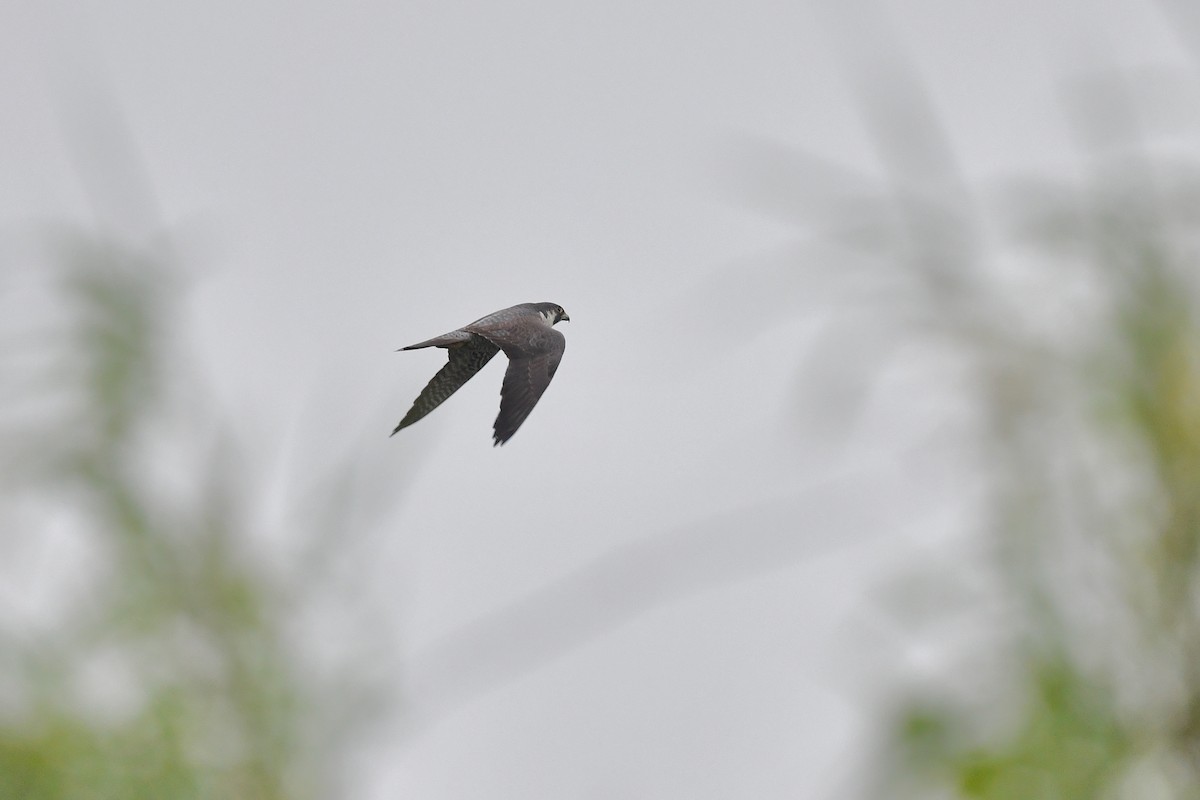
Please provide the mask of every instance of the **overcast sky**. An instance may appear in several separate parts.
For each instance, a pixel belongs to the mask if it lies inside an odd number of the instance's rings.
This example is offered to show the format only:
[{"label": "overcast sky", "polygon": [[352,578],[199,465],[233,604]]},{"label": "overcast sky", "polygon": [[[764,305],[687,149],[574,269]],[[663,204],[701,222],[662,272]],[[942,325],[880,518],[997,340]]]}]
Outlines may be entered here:
[{"label": "overcast sky", "polygon": [[[180,249],[190,282],[180,326],[222,408],[256,445],[251,461],[266,474],[313,475],[330,453],[356,453],[398,497],[372,541],[370,589],[394,600],[394,629],[415,664],[398,687],[416,708],[450,702],[454,710],[411,737],[400,720],[377,731],[362,752],[358,790],[364,798],[846,797],[868,756],[891,670],[911,657],[878,620],[881,587],[970,528],[955,448],[912,451],[913,445],[956,413],[954,397],[930,399],[920,371],[861,365],[879,386],[843,439],[804,372],[829,323],[846,309],[811,300],[827,283],[819,263],[787,263],[801,223],[754,207],[746,186],[770,185],[773,154],[804,150],[868,177],[880,171],[852,71],[881,43],[908,53],[969,176],[1062,170],[1073,154],[1060,103],[1063,80],[1101,60],[1133,67],[1184,63],[1183,48],[1155,4],[1130,0],[818,2],[367,2],[324,4],[210,1],[202,3],[13,4],[0,11],[0,224],[9,235],[50,219],[102,223],[139,239],[161,225]],[[553,385],[517,436],[502,449],[490,445],[504,360],[498,359],[432,416],[390,440],[387,435],[444,357],[439,351],[392,352],[505,306],[548,300],[568,309],[566,354]],[[477,666],[444,637],[529,596],[550,607],[507,664],[489,665],[455,683]],[[91,204],[80,166],[98,183],[103,209]],[[287,503],[290,484],[263,478]]]}]

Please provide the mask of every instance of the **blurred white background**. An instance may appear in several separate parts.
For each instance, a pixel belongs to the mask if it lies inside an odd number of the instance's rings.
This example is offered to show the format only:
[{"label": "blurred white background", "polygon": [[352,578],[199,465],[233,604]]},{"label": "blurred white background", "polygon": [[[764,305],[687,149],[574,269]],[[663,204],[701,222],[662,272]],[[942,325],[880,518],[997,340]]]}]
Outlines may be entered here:
[{"label": "blurred white background", "polygon": [[[189,288],[181,328],[226,414],[255,447],[241,457],[273,501],[260,509],[265,547],[286,545],[289,508],[329,460],[347,458],[373,473],[388,508],[360,548],[351,587],[383,604],[406,659],[362,668],[396,671],[397,712],[365,735],[351,770],[351,797],[523,798],[536,797],[849,797],[857,789],[890,686],[937,655],[915,647],[888,622],[889,586],[914,568],[936,570],[969,547],[973,476],[958,434],[966,413],[928,358],[877,356],[872,306],[855,306],[813,249],[798,249],[807,220],[788,218],[788,152],[814,154],[869,182],[881,173],[859,82],[880,46],[902,50],[920,76],[965,176],[1070,171],[1073,150],[1059,99],[1063,79],[1099,64],[1135,69],[1184,61],[1168,15],[1152,3],[1116,0],[852,2],[363,2],[337,5],[213,0],[203,3],[10,4],[0,12],[0,226],[17,237],[48,221],[84,221],[145,240],[166,235],[182,255]],[[386,436],[444,358],[439,351],[391,352],[516,302],[555,301],[569,310],[566,355],[553,385],[512,443],[490,447],[504,360],[495,362],[421,425]],[[838,366],[864,367],[870,384],[858,411],[826,413],[841,403]],[[833,321],[856,314],[862,338],[834,354],[863,353],[862,364],[828,363]]]}]

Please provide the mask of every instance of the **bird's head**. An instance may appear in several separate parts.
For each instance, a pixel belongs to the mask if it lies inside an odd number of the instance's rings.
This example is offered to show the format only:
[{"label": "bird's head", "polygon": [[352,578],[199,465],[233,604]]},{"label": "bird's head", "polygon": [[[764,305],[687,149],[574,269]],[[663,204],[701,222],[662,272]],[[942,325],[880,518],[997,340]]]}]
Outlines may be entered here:
[{"label": "bird's head", "polygon": [[551,303],[540,303],[538,307],[539,312],[549,325],[553,325],[561,321],[570,321],[570,318],[562,306]]}]

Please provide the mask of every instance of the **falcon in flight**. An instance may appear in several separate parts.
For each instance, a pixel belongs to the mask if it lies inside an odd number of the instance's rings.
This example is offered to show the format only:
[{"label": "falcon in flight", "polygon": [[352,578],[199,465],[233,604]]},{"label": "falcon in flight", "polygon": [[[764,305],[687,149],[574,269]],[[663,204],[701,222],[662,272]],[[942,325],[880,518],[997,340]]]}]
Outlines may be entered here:
[{"label": "falcon in flight", "polygon": [[494,423],[494,446],[506,443],[527,418],[553,378],[565,350],[565,337],[553,328],[557,322],[571,320],[562,306],[552,303],[523,303],[493,313],[451,332],[400,349],[409,350],[436,347],[448,349],[449,362],[434,376],[416,399],[412,407],[395,428],[392,435],[423,418],[448,398],[471,378],[501,349],[508,358],[509,364],[502,384],[500,411]]}]

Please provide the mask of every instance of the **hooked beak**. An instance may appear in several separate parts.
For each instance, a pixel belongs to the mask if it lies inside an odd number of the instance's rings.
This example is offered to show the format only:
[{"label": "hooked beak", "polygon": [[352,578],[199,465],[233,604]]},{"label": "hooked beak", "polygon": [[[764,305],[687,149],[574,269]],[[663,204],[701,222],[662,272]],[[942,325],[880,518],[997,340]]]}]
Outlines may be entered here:
[{"label": "hooked beak", "polygon": [[570,318],[568,314],[564,311],[560,317],[560,321],[570,321]]}]

